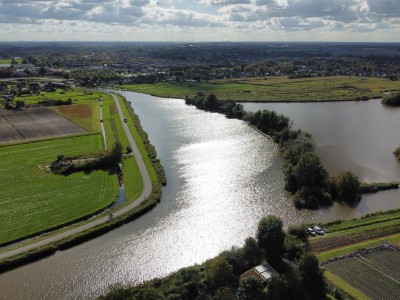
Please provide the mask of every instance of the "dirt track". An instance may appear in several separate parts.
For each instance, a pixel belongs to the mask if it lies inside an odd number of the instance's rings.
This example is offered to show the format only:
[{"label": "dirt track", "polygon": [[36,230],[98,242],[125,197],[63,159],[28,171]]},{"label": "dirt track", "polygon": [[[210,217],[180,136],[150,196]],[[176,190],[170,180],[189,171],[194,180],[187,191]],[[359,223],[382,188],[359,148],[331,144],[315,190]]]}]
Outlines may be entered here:
[{"label": "dirt track", "polygon": [[84,133],[85,130],[73,123],[47,108],[35,108],[33,109],[28,109],[20,111],[14,111],[0,110],[0,143],[9,143],[19,141],[35,139]]}]

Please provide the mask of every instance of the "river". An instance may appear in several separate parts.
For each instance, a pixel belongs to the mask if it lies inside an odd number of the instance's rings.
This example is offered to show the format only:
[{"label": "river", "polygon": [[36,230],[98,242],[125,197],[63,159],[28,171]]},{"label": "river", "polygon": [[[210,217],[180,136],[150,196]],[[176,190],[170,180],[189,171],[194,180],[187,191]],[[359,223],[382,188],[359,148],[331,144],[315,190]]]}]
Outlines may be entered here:
[{"label": "river", "polygon": [[[229,120],[220,114],[204,112],[185,105],[183,100],[158,98],[130,92],[123,92],[133,106],[158,153],[166,172],[168,184],[163,190],[162,201],[157,207],[144,216],[104,235],[68,250],[58,252],[52,256],[0,275],[0,299],[90,299],[106,291],[109,285],[117,283],[128,284],[166,275],[182,267],[201,262],[234,245],[241,245],[247,236],[254,236],[258,220],[269,213],[280,216],[285,224],[314,221],[324,221],[359,216],[373,211],[398,207],[399,192],[391,191],[365,197],[356,209],[336,204],[330,208],[317,211],[296,211],[289,196],[284,192],[281,162],[276,145],[239,120]],[[380,126],[381,130],[368,128],[367,144],[373,143],[388,125],[395,129],[399,128],[400,118],[395,121],[388,117],[393,112],[384,110],[378,123],[370,127]],[[323,155],[325,145],[337,144],[338,138],[331,133],[338,130],[332,127],[331,132],[323,132],[322,139],[313,132],[319,154]],[[329,106],[330,115],[336,115],[338,127],[346,128],[341,118],[346,118]],[[376,113],[374,105],[364,117],[370,121]],[[370,176],[385,179],[395,177],[399,173],[387,174],[384,169],[382,178],[377,175]],[[310,120],[314,105],[307,109],[305,120]],[[362,102],[354,111],[375,102]],[[400,172],[399,167],[392,159],[395,172]],[[310,127],[318,130],[324,126],[319,124]],[[342,114],[340,106],[348,103],[339,103],[336,108]],[[345,154],[345,151],[328,149],[327,153],[338,151]],[[299,116],[303,113],[296,108],[294,114]],[[334,171],[336,163],[327,168]],[[322,158],[325,163],[333,158]],[[315,104],[316,111],[322,105]],[[300,124],[293,118],[295,125]],[[362,138],[357,135],[354,140]],[[348,159],[340,156],[340,160]],[[394,142],[399,143],[400,137]]]}]

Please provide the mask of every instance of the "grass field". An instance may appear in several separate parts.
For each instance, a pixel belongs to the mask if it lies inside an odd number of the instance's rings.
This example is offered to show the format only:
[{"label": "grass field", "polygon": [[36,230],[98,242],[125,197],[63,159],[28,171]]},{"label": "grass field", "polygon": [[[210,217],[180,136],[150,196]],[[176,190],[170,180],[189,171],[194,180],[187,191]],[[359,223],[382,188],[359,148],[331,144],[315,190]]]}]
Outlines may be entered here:
[{"label": "grass field", "polygon": [[65,101],[71,99],[74,103],[85,104],[92,103],[99,100],[102,94],[101,92],[91,91],[86,91],[82,89],[76,89],[65,91],[62,89],[58,89],[54,92],[42,92],[37,95],[23,95],[14,98],[14,101],[20,100],[24,101],[26,105],[34,104],[40,101],[49,100],[61,100]]},{"label": "grass field", "polygon": [[0,175],[0,229],[0,243],[6,242],[68,222],[79,217],[96,211],[112,203],[118,195],[118,186],[116,176],[111,176],[105,171],[95,171],[88,174],[81,172],[66,176],[55,175],[46,171],[44,165],[54,160],[59,153],[70,156],[97,152],[102,149],[101,134],[77,137],[67,138],[2,147],[0,149],[0,158],[2,171]]},{"label": "grass field", "polygon": [[[98,210],[112,203],[118,195],[118,186],[117,177],[102,171],[93,172],[89,174],[77,173],[67,176],[54,175],[45,171],[42,167],[55,159],[58,154],[69,156],[84,154],[95,153],[103,149],[101,134],[89,134],[91,135],[15,145],[0,148],[1,167],[4,175],[0,184],[0,225],[3,230],[0,234],[0,243],[20,238],[73,220]],[[65,100],[72,96],[75,104],[53,107],[52,109],[90,132],[100,132],[100,104],[98,100],[102,97],[103,121],[106,131],[108,148],[112,147],[116,140],[120,141],[125,149],[128,143],[119,118],[114,101],[110,95],[98,92],[86,92],[82,90],[77,90],[63,94],[58,91],[54,93],[46,93],[46,97]],[[123,161],[124,184],[127,203],[131,202],[137,198],[143,190],[143,183],[134,157],[126,157]],[[150,173],[157,180],[146,151],[134,126],[130,126],[147,165],[150,166]],[[33,96],[34,99],[26,98],[26,102],[34,103],[43,99],[38,96]],[[129,115],[123,104],[127,117]]]},{"label": "grass field", "polygon": [[382,92],[390,90],[398,90],[399,86],[398,82],[384,78],[345,76],[335,76],[331,77],[323,77],[292,79],[286,77],[252,78],[217,80],[207,82],[193,83],[168,83],[148,84],[126,85],[123,87],[133,91],[162,97],[177,98],[185,99],[186,95],[191,96],[195,95],[199,91],[204,91],[206,94],[213,93],[217,96],[219,100],[227,100],[261,102],[316,101],[323,101],[354,100],[366,98],[378,98],[382,96]]},{"label": "grass field", "polygon": [[[0,59],[0,64],[11,64],[12,60],[13,59]],[[16,58],[17,63],[20,63],[18,64],[22,63],[22,58]]]}]

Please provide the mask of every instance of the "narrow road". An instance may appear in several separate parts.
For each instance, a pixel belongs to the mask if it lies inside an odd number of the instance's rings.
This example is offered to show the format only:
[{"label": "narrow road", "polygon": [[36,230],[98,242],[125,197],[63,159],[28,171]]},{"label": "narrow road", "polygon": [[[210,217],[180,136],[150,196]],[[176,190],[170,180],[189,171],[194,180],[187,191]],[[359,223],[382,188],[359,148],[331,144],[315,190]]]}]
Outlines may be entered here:
[{"label": "narrow road", "polygon": [[[125,213],[139,205],[142,202],[149,196],[152,190],[152,185],[151,180],[143,159],[135,142],[129,130],[128,125],[124,121],[124,116],[120,104],[116,95],[109,93],[113,98],[116,104],[120,119],[127,137],[142,177],[144,188],[142,194],[133,202],[119,210],[114,212],[112,216],[117,217]],[[77,227],[52,236],[16,249],[4,252],[0,254],[0,259],[7,258],[44,245],[63,239],[67,237],[84,231],[106,222],[110,220],[108,215]]]},{"label": "narrow road", "polygon": [[100,114],[101,130],[102,134],[104,143],[104,150],[107,150],[107,141],[106,137],[105,128],[103,121],[103,114],[102,99],[101,97],[100,104]]}]

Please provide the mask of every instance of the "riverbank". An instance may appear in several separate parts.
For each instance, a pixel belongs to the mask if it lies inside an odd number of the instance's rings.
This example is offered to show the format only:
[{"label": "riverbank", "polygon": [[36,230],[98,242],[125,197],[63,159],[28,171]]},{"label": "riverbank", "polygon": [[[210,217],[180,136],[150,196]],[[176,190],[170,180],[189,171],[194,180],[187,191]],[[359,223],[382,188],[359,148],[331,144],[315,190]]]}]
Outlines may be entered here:
[{"label": "riverbank", "polygon": [[[108,215],[101,217],[81,226],[77,227],[54,236],[50,236],[47,242],[39,242],[37,247],[33,247],[31,243],[24,247],[24,252],[20,250],[13,250],[13,252],[4,253],[0,254],[1,259],[0,264],[0,273],[11,269],[26,263],[36,260],[49,255],[60,249],[65,249],[100,235],[142,215],[152,209],[161,200],[161,185],[158,178],[162,178],[165,185],[165,176],[159,161],[155,158],[150,160],[147,149],[156,157],[155,149],[151,145],[147,139],[141,139],[140,136],[145,136],[143,129],[133,130],[134,137],[128,132],[133,126],[133,120],[138,117],[132,114],[128,121],[132,121],[130,126],[122,121],[125,117],[119,104],[119,99],[115,96],[113,96],[118,109],[120,113],[121,122],[128,137],[129,142],[133,151],[144,182],[144,186],[143,191],[136,201],[120,207],[121,209],[113,211],[113,217],[110,219]],[[128,111],[126,106],[123,110]],[[127,105],[127,101],[123,103]]]},{"label": "riverbank", "polygon": [[320,102],[343,101],[363,101],[382,97],[384,91],[398,90],[398,82],[383,78],[352,76],[341,76],[302,78],[289,79],[288,77],[283,77],[253,78],[236,78],[198,82],[176,82],[149,84],[122,85],[122,88],[132,91],[160,97],[185,99],[187,96],[192,97],[196,95],[197,91],[201,91],[205,93],[213,93],[222,101],[255,102]]},{"label": "riverbank", "polygon": [[[256,240],[248,237],[243,248],[235,247],[225,251],[201,264],[186,267],[164,277],[144,282],[138,285],[126,286],[117,285],[112,287],[103,295],[98,298],[104,300],[110,300],[123,298],[132,299],[146,293],[158,296],[160,300],[191,294],[193,298],[199,293],[207,294],[222,293],[218,288],[210,288],[215,281],[217,286],[231,286],[223,295],[229,295],[231,299],[237,299],[237,295],[245,293],[242,283],[234,283],[243,272],[260,263],[260,253]],[[314,252],[320,263],[337,256],[342,255],[361,249],[378,245],[385,241],[400,245],[400,209],[386,212],[379,212],[351,220],[339,221],[318,225],[324,228],[326,233],[322,236],[310,237],[299,240],[294,233],[299,231],[289,229],[286,235],[284,255],[288,261],[294,260],[298,263],[307,256],[307,251]],[[330,243],[330,247],[319,253],[318,246],[329,240],[344,239],[348,243],[346,247],[341,247],[334,243]],[[326,279],[341,289],[352,295],[356,294],[350,287],[338,284],[328,272]],[[210,277],[217,267],[225,271],[217,274],[223,276],[229,274],[228,282],[218,281],[219,277]],[[326,293],[339,294],[333,287],[327,284]],[[355,236],[365,234],[364,240],[355,243]],[[394,233],[389,234],[383,228],[392,227]],[[371,228],[379,228],[374,235],[370,235]],[[254,285],[251,289],[253,297],[258,285]],[[291,271],[295,270],[295,263],[291,261],[292,265]],[[278,285],[273,288],[278,293],[280,289]],[[284,271],[280,270],[281,276],[287,276]],[[295,228],[310,226],[315,224],[307,224]]]}]

